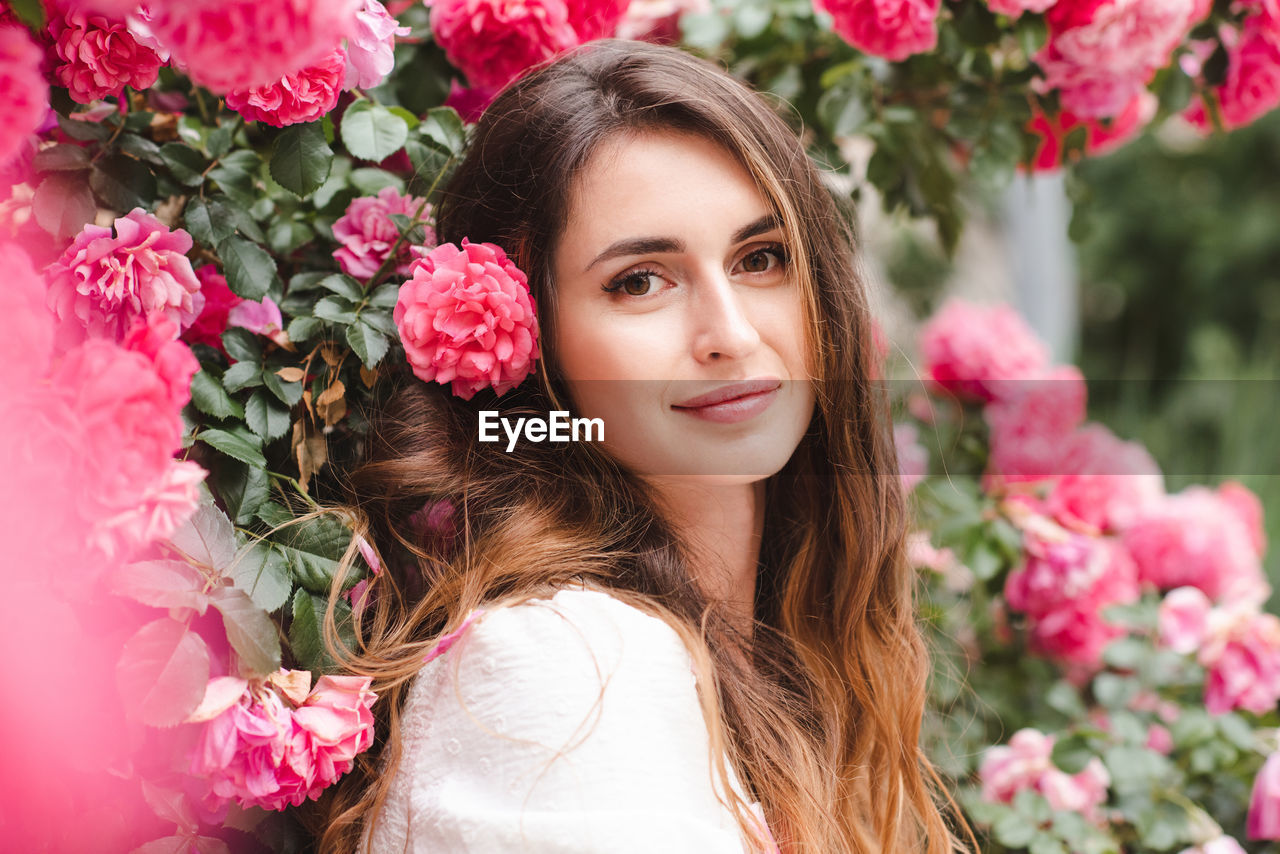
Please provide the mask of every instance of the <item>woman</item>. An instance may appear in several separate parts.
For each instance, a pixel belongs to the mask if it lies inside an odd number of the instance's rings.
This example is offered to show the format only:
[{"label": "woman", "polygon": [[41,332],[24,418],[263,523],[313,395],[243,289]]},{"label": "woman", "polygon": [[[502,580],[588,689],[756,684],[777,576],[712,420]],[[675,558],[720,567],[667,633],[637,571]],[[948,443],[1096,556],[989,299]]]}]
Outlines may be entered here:
[{"label": "woman", "polygon": [[[388,566],[373,583],[351,669],[375,676],[380,743],[325,799],[321,851],[737,851],[779,848],[785,852],[950,851],[958,847],[937,800],[950,801],[917,745],[929,663],[913,613],[913,577],[904,559],[906,511],[880,393],[866,295],[853,266],[851,234],[796,137],[757,95],[709,63],[667,47],[604,39],[545,65],[512,84],[487,109],[436,213],[439,242],[492,242],[527,274],[540,328],[537,373],[498,398],[491,389],[466,400],[410,378],[380,412],[369,461],[351,476],[349,516]],[[482,443],[476,438],[483,409],[512,420],[563,411],[604,423],[604,441]]]}]

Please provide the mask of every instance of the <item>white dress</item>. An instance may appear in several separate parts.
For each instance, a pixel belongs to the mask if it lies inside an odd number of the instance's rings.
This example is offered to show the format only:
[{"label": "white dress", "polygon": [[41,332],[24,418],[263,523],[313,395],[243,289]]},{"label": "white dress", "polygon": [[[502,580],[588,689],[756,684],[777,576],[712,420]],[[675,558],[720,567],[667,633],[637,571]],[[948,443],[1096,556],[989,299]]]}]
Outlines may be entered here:
[{"label": "white dress", "polygon": [[[422,667],[408,694],[401,719],[402,759],[371,835],[366,827],[361,854],[421,854],[522,851],[534,854],[656,854],[731,854],[770,849],[769,833],[758,804],[753,804],[764,848],[751,848],[726,806],[716,799],[707,730],[698,699],[690,654],[677,633],[664,622],[600,591],[564,588],[550,598],[477,613]],[[749,803],[736,777],[729,768],[733,788]]]}]

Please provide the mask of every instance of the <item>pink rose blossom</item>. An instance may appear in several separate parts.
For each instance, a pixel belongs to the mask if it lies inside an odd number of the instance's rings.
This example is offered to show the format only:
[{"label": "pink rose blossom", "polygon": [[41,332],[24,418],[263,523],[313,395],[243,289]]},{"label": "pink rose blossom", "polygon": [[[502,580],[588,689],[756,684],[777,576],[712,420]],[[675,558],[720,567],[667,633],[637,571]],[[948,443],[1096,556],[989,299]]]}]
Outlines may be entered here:
[{"label": "pink rose blossom", "polygon": [[125,349],[142,354],[150,360],[158,376],[165,384],[169,392],[170,401],[175,411],[181,409],[190,399],[190,386],[192,377],[199,369],[199,364],[187,345],[179,340],[174,322],[166,318],[160,318],[149,324],[136,320],[121,342]]},{"label": "pink rose blossom", "polygon": [[243,92],[273,85],[287,77],[326,60],[354,28],[361,0],[277,0],[266,5],[255,0],[224,0],[215,4],[199,0],[167,0],[154,6],[151,29],[157,39],[172,50],[173,61],[194,81],[218,93]]},{"label": "pink rose blossom", "polygon": [[[1220,33],[1228,51],[1228,68],[1225,83],[1213,89],[1219,101],[1221,119],[1225,129],[1232,130],[1249,124],[1280,105],[1280,16],[1269,13],[1264,5],[1246,19],[1239,32],[1225,26]],[[1183,115],[1192,123],[1208,133],[1214,129],[1203,102],[1197,97]]]},{"label": "pink rose blossom", "polygon": [[1102,424],[1091,423],[1079,429],[1064,441],[1064,451],[1061,461],[1062,476],[1054,482],[1042,509],[1063,525],[1090,532],[1115,533],[1125,529],[1148,508],[1159,502],[1164,495],[1163,478],[1157,464],[1141,444],[1121,440]]},{"label": "pink rose blossom", "polygon": [[1149,749],[1166,756],[1172,752],[1174,744],[1171,732],[1167,727],[1157,723],[1151,723],[1148,728],[1148,734],[1143,746]]},{"label": "pink rose blossom", "polygon": [[242,301],[242,298],[232,292],[225,278],[213,264],[205,264],[195,270],[195,274],[200,283],[200,291],[205,299],[204,306],[198,317],[182,335],[183,339],[192,344],[201,343],[215,348],[226,354],[221,339],[221,334],[227,327],[230,310]]},{"label": "pink rose blossom", "polygon": [[1265,579],[1249,528],[1232,507],[1214,491],[1202,486],[1191,486],[1177,494],[1166,496],[1145,509],[1122,534],[1124,544],[1136,562],[1141,580],[1163,590],[1189,585],[1199,588],[1214,602],[1265,599],[1267,594]]},{"label": "pink rose blossom", "polygon": [[280,307],[268,296],[264,296],[262,301],[242,300],[229,310],[227,326],[243,328],[257,335],[270,336],[281,331],[283,322]]},{"label": "pink rose blossom", "polygon": [[5,332],[0,335],[0,386],[11,392],[38,382],[48,369],[53,347],[55,320],[45,304],[45,284],[25,252],[17,246],[6,241],[0,241],[0,279],[4,284],[0,288],[0,317],[6,320]]},{"label": "pink rose blossom", "polygon": [[564,0],[569,24],[577,34],[579,41],[585,42],[614,35],[617,26],[630,4],[631,0]]},{"label": "pink rose blossom", "polygon": [[1194,847],[1184,849],[1178,854],[1246,854],[1246,852],[1234,838],[1226,835],[1220,835]]},{"label": "pink rose blossom", "polygon": [[48,304],[60,321],[56,346],[60,352],[91,336],[120,340],[138,318],[152,324],[159,316],[174,320],[180,330],[192,324],[205,306],[199,283],[186,256],[193,244],[190,234],[181,229],[171,230],[153,216],[138,208],[114,221],[114,230],[88,224],[48,271]]},{"label": "pink rose blossom", "polygon": [[1082,374],[1073,366],[1059,366],[1038,379],[987,384],[1000,395],[984,409],[984,417],[990,428],[990,451],[988,474],[1003,478],[1012,476],[1032,478],[1049,477],[1062,473],[1063,446],[1084,417],[1087,391]]},{"label": "pink rose blossom", "polygon": [[373,742],[374,722],[371,707],[377,696],[370,690],[370,677],[323,675],[303,704],[293,712],[294,720],[308,735],[308,747],[314,757],[318,789],[326,788],[353,767],[355,756],[369,748]]},{"label": "pink rose blossom", "polygon": [[315,64],[286,75],[273,83],[245,90],[235,89],[227,92],[225,101],[228,107],[238,112],[248,121],[259,121],[278,127],[318,120],[335,107],[346,75],[346,56],[340,47]]},{"label": "pink rose blossom", "polygon": [[899,62],[911,55],[933,50],[937,43],[937,19],[941,0],[816,0],[816,6],[832,15],[834,31],[853,46],[867,53]]},{"label": "pink rose blossom", "polygon": [[1158,620],[1158,631],[1161,644],[1178,653],[1187,654],[1195,652],[1205,640],[1208,630],[1209,616],[1214,606],[1200,589],[1193,587],[1179,587],[1167,593],[1161,602]]},{"label": "pink rose blossom", "polygon": [[710,0],[632,0],[617,27],[616,38],[640,40],[663,44],[676,44],[681,38],[679,21],[684,14],[705,14],[712,10]]},{"label": "pink rose blossom", "polygon": [[1247,837],[1256,840],[1280,840],[1280,751],[1272,753],[1263,764],[1253,782],[1247,819]]},{"label": "pink rose blossom", "polygon": [[399,26],[397,22],[377,0],[364,0],[363,8],[356,13],[354,27],[346,42],[346,57],[347,61],[344,88],[371,88],[380,84],[394,67],[394,48],[396,36],[408,36],[412,28]]},{"label": "pink rose blossom", "polygon": [[[394,187],[385,187],[374,197],[365,196],[354,199],[333,226],[333,237],[342,245],[332,254],[347,274],[362,279],[370,279],[387,259],[400,234],[399,230],[391,216],[396,214],[424,219],[430,214],[431,206],[423,199],[409,195],[402,196]],[[413,248],[406,240],[397,254],[396,274],[402,277],[410,276],[410,266],[414,260]],[[434,247],[436,241],[434,230],[427,226],[423,243],[426,248]]]},{"label": "pink rose blossom", "polygon": [[49,111],[49,87],[40,71],[43,55],[41,50],[32,40],[23,26],[0,23],[0,100],[5,106],[0,112],[0,166],[5,166],[18,155],[27,139],[39,128]]},{"label": "pink rose blossom", "polygon": [[1082,118],[1066,110],[1052,118],[1037,110],[1027,125],[1027,131],[1042,139],[1034,158],[1032,169],[1036,172],[1054,172],[1066,165],[1064,145],[1067,135],[1082,125],[1086,130],[1084,156],[1098,156],[1123,146],[1145,128],[1155,116],[1160,100],[1152,93],[1143,89],[1112,119]]},{"label": "pink rose blossom", "polygon": [[1137,97],[1159,69],[1169,64],[1173,52],[1193,26],[1199,3],[1193,0],[1092,0],[1086,3],[1058,3],[1049,10],[1050,40],[1034,58],[1045,77],[1034,84],[1041,93],[1058,89],[1063,107],[1082,119],[1118,115]]},{"label": "pink rose blossom", "polygon": [[900,475],[904,490],[909,491],[927,475],[929,457],[928,452],[918,441],[918,430],[913,424],[901,423],[894,426],[894,439],[899,461]]},{"label": "pink rose blossom", "polygon": [[537,63],[579,44],[581,40],[571,23],[563,0],[436,0],[431,7],[431,28],[436,42],[445,50],[448,61],[465,73],[471,85],[500,88]]},{"label": "pink rose blossom", "polygon": [[1024,12],[1043,13],[1059,0],[987,0],[987,4],[993,12],[1005,15],[1013,19],[1018,19]]},{"label": "pink rose blossom", "polygon": [[988,401],[996,399],[1002,387],[1013,388],[1017,385],[1006,381],[1040,378],[1049,365],[1049,355],[1046,347],[1013,309],[1006,305],[984,307],[952,297],[925,325],[920,332],[920,348],[926,363],[926,373],[934,384],[957,394]]},{"label": "pink rose blossom", "polygon": [[1266,537],[1264,529],[1264,516],[1262,504],[1255,493],[1237,481],[1225,481],[1217,487],[1218,498],[1225,503],[1245,525],[1249,533],[1251,542],[1260,558],[1266,553]]},{"label": "pink rose blossom", "polygon": [[75,8],[117,19],[123,19],[138,7],[138,0],[65,0],[65,5]]},{"label": "pink rose blossom", "polygon": [[1091,758],[1082,771],[1070,776],[1054,766],[1051,760],[1054,737],[1030,728],[1024,728],[1013,735],[1007,746],[995,746],[988,750],[979,769],[983,800],[994,803],[1011,803],[1017,792],[1027,789],[1038,792],[1046,797],[1053,809],[1079,812],[1092,822],[1102,822],[1101,806],[1106,802],[1110,776],[1098,757]]},{"label": "pink rose blossom", "polygon": [[473,244],[463,237],[461,250],[450,242],[437,247],[412,265],[412,277],[401,286],[393,317],[415,375],[427,382],[452,383],[453,393],[468,400],[480,390],[491,385],[499,396],[519,384],[533,370],[538,354],[538,325],[525,274],[512,263],[501,248],[491,243]]},{"label": "pink rose blossom", "polygon": [[484,111],[494,99],[499,90],[495,87],[483,87],[465,88],[459,85],[458,80],[454,79],[450,81],[450,90],[444,102],[444,106],[452,107],[466,123],[476,123]]},{"label": "pink rose blossom", "polygon": [[49,27],[50,34],[55,40],[55,51],[63,63],[54,70],[58,82],[67,88],[72,99],[84,104],[109,96],[121,96],[124,86],[145,90],[156,82],[162,61],[155,50],[138,42],[124,22],[90,14],[78,9],[69,9],[53,15]]},{"label": "pink rose blossom", "polygon": [[939,549],[933,546],[928,533],[924,531],[915,531],[907,536],[907,550],[908,560],[913,568],[927,568],[943,576],[946,588],[953,592],[962,593],[972,588],[975,578],[971,570],[960,562],[950,548]]}]

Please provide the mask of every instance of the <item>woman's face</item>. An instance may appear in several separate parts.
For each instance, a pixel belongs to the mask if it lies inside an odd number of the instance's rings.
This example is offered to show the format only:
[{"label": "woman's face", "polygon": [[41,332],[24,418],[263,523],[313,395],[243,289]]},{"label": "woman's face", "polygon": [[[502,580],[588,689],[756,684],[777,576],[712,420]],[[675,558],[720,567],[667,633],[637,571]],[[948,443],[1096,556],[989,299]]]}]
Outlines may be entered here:
[{"label": "woman's face", "polygon": [[[778,472],[792,455],[812,418],[814,395],[806,343],[803,295],[792,273],[781,224],[747,172],[728,152],[705,138],[670,131],[617,136],[599,147],[581,175],[552,261],[556,304],[554,352],[579,416],[604,420],[604,448],[637,474],[651,476],[697,475],[715,482],[751,482]],[[738,398],[718,405],[697,405],[709,392]]]}]

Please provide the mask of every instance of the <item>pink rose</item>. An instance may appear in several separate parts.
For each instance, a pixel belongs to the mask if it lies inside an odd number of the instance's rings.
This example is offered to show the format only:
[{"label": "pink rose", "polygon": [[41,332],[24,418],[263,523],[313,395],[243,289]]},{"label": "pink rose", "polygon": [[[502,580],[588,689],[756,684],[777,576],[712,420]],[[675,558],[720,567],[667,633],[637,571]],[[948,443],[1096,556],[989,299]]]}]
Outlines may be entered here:
[{"label": "pink rose", "polygon": [[1091,821],[1098,822],[1102,820],[1100,808],[1106,801],[1110,777],[1098,757],[1091,758],[1083,770],[1071,776],[1053,766],[1051,760],[1054,737],[1030,728],[1024,728],[1013,735],[1007,745],[989,748],[979,768],[983,800],[994,803],[1011,803],[1017,792],[1027,789],[1043,794],[1053,808],[1079,812]]},{"label": "pink rose", "polygon": [[253,0],[224,0],[215,4],[197,0],[168,0],[153,7],[152,31],[157,39],[172,50],[174,64],[182,69],[192,80],[218,93],[243,92],[273,85],[316,64],[326,62],[353,28],[361,0],[278,0],[267,5]]},{"label": "pink rose", "polygon": [[616,38],[640,40],[663,44],[676,44],[681,38],[679,20],[685,14],[704,14],[711,11],[710,0],[632,0],[617,27]]},{"label": "pink rose", "polygon": [[235,89],[226,93],[226,105],[241,114],[247,121],[259,121],[278,127],[318,120],[336,106],[346,73],[346,56],[340,47],[315,64],[286,75],[273,83],[246,90]]},{"label": "pink rose", "polygon": [[1005,15],[1013,19],[1017,19],[1025,12],[1042,13],[1055,4],[1058,0],[987,0],[987,4],[993,12]]},{"label": "pink rose", "polygon": [[1058,3],[1049,10],[1050,40],[1034,58],[1045,77],[1033,84],[1042,93],[1058,89],[1063,107],[1082,119],[1119,115],[1152,79],[1156,71],[1168,65],[1173,52],[1193,26],[1200,7],[1197,0],[1092,0],[1084,3]]},{"label": "pink rose", "polygon": [[1069,437],[1084,418],[1087,390],[1082,374],[1073,366],[1059,366],[1038,379],[987,384],[1001,395],[986,407],[983,414],[990,428],[991,448],[987,474],[1000,478],[1034,478],[1049,477],[1062,473],[1063,449]]},{"label": "pink rose", "polygon": [[40,126],[49,112],[49,87],[40,71],[44,53],[32,41],[24,27],[10,24],[0,24],[0,102],[6,106],[0,112],[0,166],[5,166],[18,155],[24,143]]},{"label": "pink rose", "polygon": [[152,323],[160,316],[175,321],[179,330],[193,323],[205,305],[199,282],[186,255],[193,245],[190,235],[182,229],[171,230],[153,216],[138,208],[114,221],[114,230],[87,224],[59,259],[48,268],[48,304],[60,321],[56,345],[60,352],[91,336],[120,340],[136,319]]},{"label": "pink rose", "polygon": [[832,15],[834,31],[853,46],[865,52],[899,62],[911,55],[933,50],[938,42],[936,21],[941,0],[816,0],[816,6]]},{"label": "pink rose", "polygon": [[581,40],[571,23],[563,0],[436,0],[431,7],[431,28],[436,42],[445,50],[448,61],[464,72],[472,85],[500,88],[537,63],[579,44]]},{"label": "pink rose", "polygon": [[953,297],[925,324],[920,333],[920,348],[926,363],[926,373],[934,384],[957,394],[988,401],[996,399],[1002,389],[1016,386],[1005,381],[1035,379],[1042,376],[1049,363],[1049,355],[1046,347],[1013,309],[1006,305],[983,307]]},{"label": "pink rose", "polygon": [[330,785],[353,767],[355,757],[369,748],[373,742],[374,719],[370,708],[377,697],[370,689],[370,677],[324,675],[320,677],[307,699],[293,714],[295,723],[308,734],[308,747],[314,757],[317,791]]},{"label": "pink rose", "polygon": [[1213,601],[1266,598],[1266,582],[1250,531],[1231,506],[1214,491],[1202,486],[1191,486],[1177,494],[1166,496],[1144,509],[1122,535],[1123,542],[1138,566],[1140,579],[1163,590],[1190,585],[1199,588]]},{"label": "pink rose", "polygon": [[1060,463],[1063,475],[1054,482],[1042,509],[1062,524],[1081,530],[1109,533],[1122,531],[1149,507],[1158,502],[1164,495],[1163,479],[1158,465],[1141,444],[1121,440],[1103,425],[1091,423],[1079,429],[1064,441],[1064,452]]},{"label": "pink rose", "polygon": [[[1219,101],[1221,118],[1225,128],[1229,130],[1245,126],[1280,105],[1280,19],[1267,12],[1267,6],[1260,4],[1257,12],[1245,19],[1239,32],[1227,27],[1222,28],[1221,36],[1228,49],[1228,69],[1225,83],[1213,89]],[[1213,125],[1201,100],[1197,97],[1184,115],[1193,124],[1205,131],[1213,131]]]},{"label": "pink rose", "polygon": [[929,457],[928,452],[918,441],[918,430],[913,424],[901,423],[894,426],[894,439],[899,461],[900,477],[905,491],[910,491],[927,474]]},{"label": "pink rose", "polygon": [[55,319],[45,304],[45,285],[25,251],[6,241],[0,241],[0,279],[5,283],[0,289],[0,317],[6,321],[4,333],[0,335],[0,385],[9,393],[38,382],[48,369],[53,347]]},{"label": "pink rose", "polygon": [[200,283],[200,291],[205,299],[204,306],[199,316],[182,335],[183,339],[192,344],[201,343],[215,348],[226,354],[221,339],[221,333],[227,328],[229,312],[233,307],[242,302],[242,298],[232,292],[225,278],[213,264],[205,264],[195,270],[195,274]]},{"label": "pink rose", "polygon": [[1234,838],[1224,835],[1213,838],[1201,844],[1194,847],[1184,849],[1178,854],[1246,854],[1246,852]]},{"label": "pink rose", "polygon": [[1188,586],[1176,588],[1165,595],[1160,605],[1158,621],[1158,631],[1161,644],[1178,653],[1187,654],[1195,652],[1205,640],[1208,630],[1209,615],[1213,607],[1210,601],[1200,589]]},{"label": "pink rose", "polygon": [[[426,219],[432,208],[424,199],[408,195],[403,196],[393,187],[385,187],[374,197],[360,197],[351,202],[343,215],[333,225],[333,237],[342,245],[332,253],[344,271],[350,275],[362,279],[370,279],[386,260],[399,237],[399,229],[390,217],[397,214]],[[414,259],[413,247],[407,242],[402,243],[397,255],[396,274],[403,277],[410,276],[410,266]],[[435,246],[435,231],[428,225],[423,243],[427,248]]]},{"label": "pink rose", "polygon": [[538,325],[525,274],[512,263],[501,248],[491,243],[473,244],[463,237],[461,249],[450,243],[442,244],[412,264],[412,277],[401,286],[393,317],[415,375],[427,382],[452,383],[453,393],[468,400],[479,390],[491,385],[499,396],[519,384],[533,370],[538,354]]},{"label": "pink rose", "polygon": [[1247,838],[1258,840],[1267,839],[1280,839],[1280,751],[1272,753],[1264,763],[1253,782],[1247,819]]},{"label": "pink rose", "polygon": [[1036,109],[1026,129],[1043,140],[1037,149],[1032,168],[1036,172],[1053,172],[1064,166],[1064,142],[1068,134],[1082,125],[1086,130],[1084,155],[1097,156],[1121,147],[1138,134],[1154,118],[1159,102],[1155,94],[1143,89],[1112,119],[1081,118],[1066,109],[1052,119]]},{"label": "pink rose", "polygon": [[380,84],[394,67],[394,48],[396,36],[408,36],[412,28],[399,26],[397,22],[377,0],[364,0],[363,8],[356,13],[354,26],[346,41],[346,57],[347,61],[344,88],[371,88]]},{"label": "pink rose", "polygon": [[1280,618],[1268,613],[1258,613],[1250,602],[1239,606],[1216,608],[1209,615],[1206,639],[1196,658],[1206,668],[1205,705],[1211,714],[1220,714],[1235,709],[1243,709],[1261,715],[1273,710],[1280,699]]},{"label": "pink rose", "polygon": [[54,72],[58,82],[67,88],[72,99],[85,104],[109,96],[120,96],[125,86],[145,90],[156,82],[163,61],[152,48],[139,43],[124,22],[70,8],[51,17],[49,32],[55,40],[55,50],[62,63]]},{"label": "pink rose", "polygon": [[262,301],[242,300],[229,310],[227,323],[229,327],[243,328],[257,335],[271,336],[281,331],[283,320],[280,308],[269,296],[264,296]]},{"label": "pink rose", "polygon": [[168,387],[170,402],[176,412],[189,403],[191,379],[199,369],[199,364],[187,345],[179,340],[173,322],[163,317],[150,324],[136,321],[124,338],[121,343],[125,349],[142,354],[150,360],[158,376]]},{"label": "pink rose", "polygon": [[617,26],[630,4],[631,0],[564,0],[569,24],[577,34],[579,41],[584,42],[614,35]]},{"label": "pink rose", "polygon": [[1255,550],[1261,558],[1266,552],[1266,537],[1264,529],[1264,515],[1262,505],[1257,495],[1238,481],[1225,481],[1217,487],[1218,498],[1230,508],[1246,527]]},{"label": "pink rose", "polygon": [[498,91],[497,87],[481,87],[465,88],[460,86],[457,80],[453,79],[450,83],[450,90],[444,102],[444,106],[452,107],[466,123],[476,123],[484,111],[494,99]]}]

